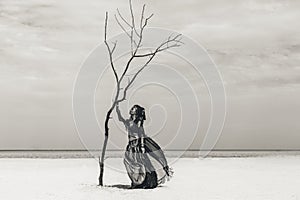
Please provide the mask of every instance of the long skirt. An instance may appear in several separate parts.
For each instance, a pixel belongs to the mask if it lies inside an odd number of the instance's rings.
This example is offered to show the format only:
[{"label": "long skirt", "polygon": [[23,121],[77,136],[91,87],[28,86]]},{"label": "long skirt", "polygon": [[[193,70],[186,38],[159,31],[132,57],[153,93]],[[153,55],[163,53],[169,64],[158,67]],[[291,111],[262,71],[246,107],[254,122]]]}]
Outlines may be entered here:
[{"label": "long skirt", "polygon": [[124,162],[128,175],[131,180],[131,188],[154,188],[163,183],[167,180],[169,180],[171,171],[169,169],[167,161],[163,152],[158,144],[153,140],[149,137],[144,137],[144,152],[142,151],[141,144],[141,140],[140,138],[130,141],[126,148],[125,156],[124,158]]}]

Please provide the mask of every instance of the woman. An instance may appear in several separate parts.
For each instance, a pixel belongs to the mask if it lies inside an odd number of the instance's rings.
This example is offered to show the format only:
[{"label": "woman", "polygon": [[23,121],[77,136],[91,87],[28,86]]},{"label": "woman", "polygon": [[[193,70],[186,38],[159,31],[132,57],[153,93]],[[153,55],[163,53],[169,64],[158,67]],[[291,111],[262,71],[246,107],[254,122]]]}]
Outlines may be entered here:
[{"label": "woman", "polygon": [[144,108],[138,105],[135,105],[129,110],[130,118],[125,120],[122,116],[118,104],[116,108],[119,120],[124,124],[128,133],[129,144],[127,145],[124,159],[124,163],[128,174],[132,182],[131,184],[131,188],[142,188],[146,189],[150,188],[154,188],[163,183],[171,178],[173,171],[169,167],[166,159],[163,152],[160,147],[156,142],[146,135],[144,129],[143,124],[146,119],[145,112]]}]

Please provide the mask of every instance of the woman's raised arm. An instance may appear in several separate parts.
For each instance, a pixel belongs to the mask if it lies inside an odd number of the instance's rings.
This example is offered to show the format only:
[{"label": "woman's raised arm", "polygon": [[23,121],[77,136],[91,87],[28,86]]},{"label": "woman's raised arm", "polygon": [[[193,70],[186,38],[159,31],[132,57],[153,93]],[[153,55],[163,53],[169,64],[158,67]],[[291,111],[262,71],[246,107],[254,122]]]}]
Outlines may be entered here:
[{"label": "woman's raised arm", "polygon": [[119,121],[123,122],[126,126],[127,123],[125,122],[127,122],[123,117],[121,114],[119,107],[119,104],[116,105],[116,110],[118,117]]}]

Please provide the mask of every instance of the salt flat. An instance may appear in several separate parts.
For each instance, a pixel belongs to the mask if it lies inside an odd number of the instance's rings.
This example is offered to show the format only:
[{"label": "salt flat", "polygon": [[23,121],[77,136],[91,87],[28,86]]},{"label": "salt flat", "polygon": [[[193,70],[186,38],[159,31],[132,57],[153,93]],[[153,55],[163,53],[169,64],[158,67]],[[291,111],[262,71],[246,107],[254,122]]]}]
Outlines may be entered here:
[{"label": "salt flat", "polygon": [[[172,166],[175,172],[173,179],[161,187],[151,190],[133,190],[118,188],[124,186],[129,185],[129,179],[124,171],[124,167],[121,158],[110,158],[106,160],[108,165],[105,170],[105,187],[97,187],[98,164],[96,160],[90,159],[0,159],[0,199],[11,200],[19,199],[26,200],[55,200],[70,199],[74,200],[85,199],[94,200],[128,199],[132,200],[137,199],[170,199],[174,200],[179,199],[218,199],[225,200],[241,199],[282,200],[295,200],[300,198],[300,156],[275,156],[271,157],[229,158],[207,158],[203,159],[191,158],[182,158],[174,162]],[[113,170],[114,166],[119,170]]]}]

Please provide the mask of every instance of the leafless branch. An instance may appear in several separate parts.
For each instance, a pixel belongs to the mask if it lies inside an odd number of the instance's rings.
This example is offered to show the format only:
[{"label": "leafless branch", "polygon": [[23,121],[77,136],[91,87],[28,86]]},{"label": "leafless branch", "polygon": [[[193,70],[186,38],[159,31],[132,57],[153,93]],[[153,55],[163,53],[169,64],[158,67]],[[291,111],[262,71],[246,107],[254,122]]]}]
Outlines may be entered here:
[{"label": "leafless branch", "polygon": [[143,28],[145,28],[147,26],[148,22],[154,15],[155,14],[151,14],[150,16],[146,18],[144,23]]},{"label": "leafless branch", "polygon": [[114,15],[116,21],[119,26],[123,31],[129,38],[131,43],[133,43],[136,47],[137,45],[136,41],[132,38],[132,34],[129,34],[127,30],[125,28],[121,23],[116,15]]},{"label": "leafless branch", "polygon": [[175,37],[171,38],[173,36],[169,36],[167,40],[163,42],[156,48],[154,52],[152,52],[144,54],[136,54],[135,57],[145,57],[153,55],[159,52],[161,52],[172,48],[182,46],[179,44],[184,44],[181,40],[181,34],[176,35]]},{"label": "leafless branch", "polygon": [[112,55],[115,50],[117,45],[117,41],[116,41],[114,42],[113,43],[113,47],[111,51],[112,53]]},{"label": "leafless branch", "polygon": [[133,9],[132,0],[129,0],[130,9],[132,24],[132,29],[139,38],[139,34],[136,29],[135,24],[135,19]]},{"label": "leafless branch", "polygon": [[[153,59],[156,55],[158,53],[167,50],[171,48],[177,47],[181,46],[179,45],[184,43],[181,42],[181,34],[179,34],[174,37],[172,39],[170,35],[166,41],[161,43],[155,50],[154,52],[151,52],[147,54],[134,55],[134,57],[145,57],[150,56],[150,57],[142,67],[134,74],[133,78],[129,81],[127,85],[124,89],[123,91],[123,95],[121,99],[118,99],[117,103],[119,103],[125,100],[126,100],[127,91],[133,83],[134,81],[137,77],[148,65]],[[170,45],[167,44],[172,43],[170,42],[175,42],[174,44]],[[168,46],[164,47],[166,45]],[[178,44],[179,43],[181,44]]]},{"label": "leafless branch", "polygon": [[145,9],[146,5],[144,3],[143,5],[141,14],[140,25],[140,29],[142,29],[144,17]]},{"label": "leafless branch", "polygon": [[[122,98],[118,100],[118,104],[119,103],[125,100],[126,98],[127,91],[133,83],[136,78],[148,65],[153,59],[156,55],[157,53],[162,52],[169,49],[180,46],[180,44],[183,44],[181,36],[183,35],[179,34],[173,37],[171,36],[169,36],[167,40],[163,42],[156,48],[154,52],[152,52],[145,54],[135,54],[134,57],[146,57],[150,56],[150,57],[142,67],[135,73],[133,77],[124,89]],[[170,43],[174,43],[170,45],[169,45]]]},{"label": "leafless branch", "polygon": [[104,38],[104,42],[108,50],[109,58],[111,67],[113,71],[116,81],[117,83],[119,80],[118,75],[115,68],[112,55],[116,47],[117,43],[118,42],[115,42],[113,47],[111,51],[111,49],[107,41],[107,28],[108,16],[108,12],[106,12],[105,19],[105,27]]},{"label": "leafless branch", "polygon": [[120,12],[118,8],[117,7],[117,12],[119,17],[121,18],[123,22],[129,26],[131,29],[132,25],[127,22],[127,20],[125,20],[125,19],[121,13]]},{"label": "leafless branch", "polygon": [[123,32],[127,34],[127,36],[131,37],[130,36],[128,32],[127,32],[125,28],[121,23],[118,18],[116,14],[114,16],[116,21],[119,26],[123,31]]}]

